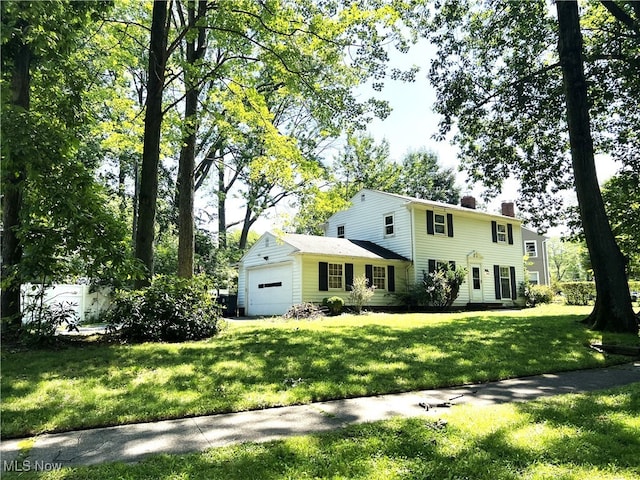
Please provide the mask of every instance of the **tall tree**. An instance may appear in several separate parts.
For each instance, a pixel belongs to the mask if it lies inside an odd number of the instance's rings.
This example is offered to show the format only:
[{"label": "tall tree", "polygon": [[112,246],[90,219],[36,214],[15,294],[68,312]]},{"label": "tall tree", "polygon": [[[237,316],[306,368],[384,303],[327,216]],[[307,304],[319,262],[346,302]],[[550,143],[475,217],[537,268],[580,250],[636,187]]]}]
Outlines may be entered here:
[{"label": "tall tree", "polygon": [[199,63],[205,55],[206,45],[206,31],[201,21],[200,26],[196,26],[196,18],[203,18],[208,4],[205,0],[197,1],[197,16],[196,12],[196,1],[187,1],[187,18],[185,22],[179,2],[178,5],[183,27],[189,30],[196,30],[197,34],[186,33],[185,40],[186,45],[184,75],[185,92],[184,135],[182,148],[180,154],[177,185],[178,197],[179,240],[178,251],[178,276],[189,278],[193,276],[194,270],[195,230],[194,210],[196,145],[198,104],[201,87],[197,72],[200,67]]},{"label": "tall tree", "polygon": [[586,321],[595,329],[638,333],[638,325],[631,304],[631,300],[625,273],[625,261],[611,231],[597,179],[589,113],[589,105],[586,79],[584,73],[582,51],[582,39],[577,1],[562,0],[556,3],[558,16],[559,37],[558,50],[564,78],[567,118],[576,191],[587,245],[595,278],[597,296],[594,310]]},{"label": "tall tree", "polygon": [[401,193],[413,197],[452,204],[458,204],[460,197],[460,188],[455,186],[456,179],[452,169],[443,168],[439,165],[437,154],[424,149],[406,154],[402,162],[402,167],[397,190]]},{"label": "tall tree", "polygon": [[[575,185],[585,209],[595,208],[594,213],[581,217],[592,238],[588,243],[596,278],[598,268],[602,268],[597,284],[599,301],[588,321],[594,328],[623,331],[637,331],[626,286],[619,250],[609,233],[592,162],[593,146],[585,121],[589,112],[575,106],[578,100],[588,98],[594,107],[597,146],[603,151],[616,152],[613,143],[624,142],[630,126],[636,122],[633,94],[637,86],[637,65],[628,54],[632,49],[627,46],[636,33],[624,27],[617,38],[618,52],[614,43],[608,46],[602,40],[605,36],[590,35],[584,47],[572,26],[573,39],[566,29],[570,5],[558,1],[558,17],[563,16],[562,24],[550,13],[546,2],[509,2],[493,5],[461,0],[445,1],[432,19],[430,36],[439,48],[439,54],[431,66],[430,77],[438,92],[437,111],[442,114],[441,135],[447,134],[455,123],[458,130],[453,139],[460,147],[465,168],[472,178],[483,182],[492,196],[500,191],[503,180],[512,175],[520,180],[523,208],[535,225],[557,221],[561,205],[560,192]],[[616,119],[616,142],[607,137],[604,107],[608,102],[620,114]],[[593,89],[579,79],[577,62],[582,65],[583,59],[588,60],[588,75],[594,78]],[[632,20],[634,9],[625,1],[622,10]],[[560,51],[556,46],[559,34],[564,35]],[[613,72],[624,77],[611,79],[606,76]],[[576,139],[578,124],[583,130]],[[600,88],[615,85],[617,89]]]},{"label": "tall tree", "polygon": [[19,295],[21,283],[59,281],[68,276],[84,275],[94,279],[111,280],[132,274],[123,224],[108,204],[109,199],[93,177],[101,153],[95,148],[91,133],[95,125],[93,112],[100,99],[94,96],[103,86],[103,65],[88,55],[87,41],[99,32],[97,13],[108,9],[109,4],[57,1],[53,2],[2,2],[2,154],[4,235],[9,247],[4,253],[2,287],[3,302],[2,315],[9,318],[9,325],[14,331],[20,327],[20,312],[14,296]]},{"label": "tall tree", "polygon": [[144,138],[140,179],[140,188],[138,202],[138,221],[136,231],[135,252],[136,258],[140,259],[148,271],[145,277],[136,281],[137,287],[147,286],[153,273],[153,260],[158,183],[158,170],[160,155],[161,132],[163,113],[163,97],[166,67],[168,56],[167,46],[169,29],[168,14],[170,3],[165,0],[158,0],[153,3],[153,7],[150,40],[147,92],[145,107]]}]

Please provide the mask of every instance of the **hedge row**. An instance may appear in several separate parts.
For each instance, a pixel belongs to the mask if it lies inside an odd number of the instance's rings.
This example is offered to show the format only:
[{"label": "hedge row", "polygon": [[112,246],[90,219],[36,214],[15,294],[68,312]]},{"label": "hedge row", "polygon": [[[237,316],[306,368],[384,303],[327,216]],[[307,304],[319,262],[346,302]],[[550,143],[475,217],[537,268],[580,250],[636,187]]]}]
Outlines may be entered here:
[{"label": "hedge row", "polygon": [[[563,282],[558,284],[559,288],[565,296],[565,300],[568,305],[588,305],[591,301],[595,300],[596,294],[595,282]],[[629,281],[629,287],[631,291],[640,291],[640,281]]]}]

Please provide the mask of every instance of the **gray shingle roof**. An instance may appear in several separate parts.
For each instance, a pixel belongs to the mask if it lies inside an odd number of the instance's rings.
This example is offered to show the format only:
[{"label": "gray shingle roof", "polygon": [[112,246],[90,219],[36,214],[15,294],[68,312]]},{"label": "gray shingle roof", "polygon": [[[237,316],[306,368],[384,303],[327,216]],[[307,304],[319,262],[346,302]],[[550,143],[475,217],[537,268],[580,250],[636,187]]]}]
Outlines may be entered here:
[{"label": "gray shingle roof", "polygon": [[408,261],[408,259],[390,250],[369,241],[357,240],[329,237],[295,234],[285,234],[282,238],[282,240],[295,248],[301,253],[355,257],[385,260],[399,260]]}]

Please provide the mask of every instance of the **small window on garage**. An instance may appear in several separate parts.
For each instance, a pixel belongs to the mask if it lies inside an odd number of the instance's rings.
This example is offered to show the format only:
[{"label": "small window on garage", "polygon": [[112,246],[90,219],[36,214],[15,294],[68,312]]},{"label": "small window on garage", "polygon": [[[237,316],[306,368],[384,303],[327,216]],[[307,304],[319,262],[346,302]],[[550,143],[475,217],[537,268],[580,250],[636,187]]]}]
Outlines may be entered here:
[{"label": "small window on garage", "polygon": [[337,227],[337,237],[340,238],[345,238],[345,227],[344,225],[340,225],[338,226]]},{"label": "small window on garage", "polygon": [[330,289],[343,289],[343,264],[328,263],[328,280]]}]

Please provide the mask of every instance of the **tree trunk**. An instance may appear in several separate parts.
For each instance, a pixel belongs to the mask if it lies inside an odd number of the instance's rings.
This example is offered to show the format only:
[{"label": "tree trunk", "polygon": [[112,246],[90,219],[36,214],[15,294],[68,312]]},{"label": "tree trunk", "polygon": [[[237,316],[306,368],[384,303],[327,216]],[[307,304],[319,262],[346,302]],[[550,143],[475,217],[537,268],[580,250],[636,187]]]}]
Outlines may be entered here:
[{"label": "tree trunk", "polygon": [[[18,270],[22,259],[22,247],[18,234],[21,223],[21,212],[24,183],[26,179],[26,158],[18,158],[10,150],[3,162],[2,170],[3,210],[2,256],[2,278],[3,282],[0,305],[2,318],[2,332],[11,335],[16,335],[21,328],[22,324],[20,305],[20,298],[21,276]],[[20,42],[14,61],[14,68],[11,85],[11,102],[16,110],[16,114],[26,117],[30,107],[30,65],[32,56],[30,45]]]},{"label": "tree trunk", "polygon": [[136,287],[140,288],[148,285],[153,274],[153,262],[155,227],[156,205],[158,185],[158,172],[162,117],[162,107],[167,51],[168,25],[167,27],[168,5],[167,0],[157,0],[153,5],[150,45],[148,77],[142,161],[140,180],[138,219],[136,232],[135,255],[147,269],[145,277],[136,281]]},{"label": "tree trunk", "polygon": [[222,156],[219,161],[218,170],[218,183],[217,196],[218,218],[218,248],[222,249],[227,247],[227,237],[226,214],[226,202],[227,190],[225,184],[225,166]]},{"label": "tree trunk", "polygon": [[571,153],[577,194],[581,217],[596,283],[597,299],[594,308],[587,321],[593,329],[607,331],[638,333],[638,326],[632,308],[628,284],[626,279],[624,258],[617,245],[609,224],[596,175],[593,144],[590,128],[589,108],[582,56],[582,41],[577,2],[561,0],[556,2],[558,15],[559,37],[558,50],[563,72]]},{"label": "tree trunk", "polygon": [[[186,133],[183,139],[183,147],[180,155],[177,186],[178,192],[178,215],[179,233],[178,256],[178,276],[185,278],[192,278],[194,271],[195,228],[194,209],[194,198],[195,194],[194,181],[196,143],[198,100],[200,90],[193,72],[197,63],[204,55],[206,38],[204,27],[199,27],[198,32],[198,38],[197,47],[195,38],[187,40],[186,55],[185,83],[186,87],[185,112],[185,123]],[[195,2],[191,0],[188,4],[188,29],[196,28]],[[200,0],[198,4],[199,16],[204,14],[206,7],[206,1]]]}]

